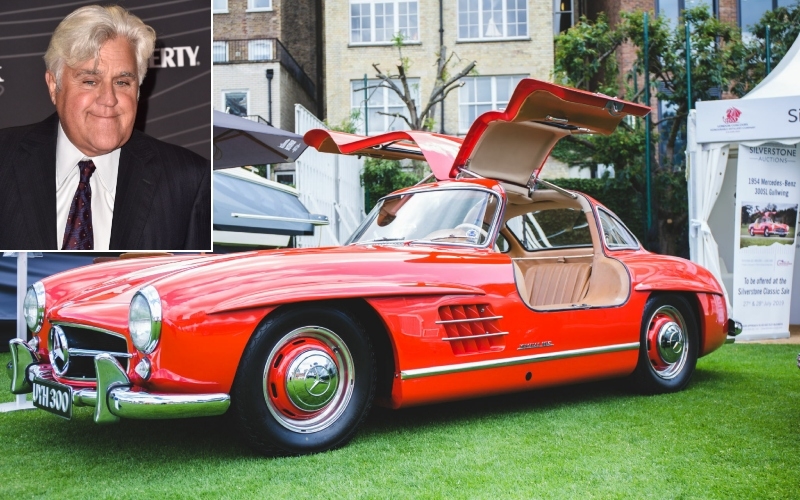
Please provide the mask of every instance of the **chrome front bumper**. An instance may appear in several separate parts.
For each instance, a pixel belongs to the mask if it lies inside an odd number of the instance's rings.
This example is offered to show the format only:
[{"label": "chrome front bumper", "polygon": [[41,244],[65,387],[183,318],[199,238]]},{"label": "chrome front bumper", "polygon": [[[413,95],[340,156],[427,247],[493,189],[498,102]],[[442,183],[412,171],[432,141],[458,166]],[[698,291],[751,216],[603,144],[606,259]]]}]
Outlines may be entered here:
[{"label": "chrome front bumper", "polygon": [[[96,388],[73,389],[73,406],[91,406],[95,407],[94,418],[95,423],[116,423],[120,418],[143,419],[166,419],[222,415],[230,405],[230,396],[224,393],[206,394],[169,394],[140,392],[131,390],[132,385],[121,365],[111,355],[103,353],[94,357],[97,380]],[[12,339],[9,343],[12,360],[7,367],[11,385],[11,392],[15,394],[24,394],[32,392],[32,382],[36,379],[47,381],[54,381],[50,366],[41,362],[34,350],[26,343],[19,339]]]}]

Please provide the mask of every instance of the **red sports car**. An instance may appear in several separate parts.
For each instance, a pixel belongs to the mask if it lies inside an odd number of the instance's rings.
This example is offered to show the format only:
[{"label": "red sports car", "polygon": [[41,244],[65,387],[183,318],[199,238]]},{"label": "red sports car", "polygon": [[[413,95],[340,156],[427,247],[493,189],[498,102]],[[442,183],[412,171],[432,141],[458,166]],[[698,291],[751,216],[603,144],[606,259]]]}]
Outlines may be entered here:
[{"label": "red sports car", "polygon": [[755,236],[755,234],[761,234],[766,237],[773,235],[783,237],[787,236],[790,227],[786,224],[775,222],[773,219],[775,212],[766,212],[754,222],[749,225],[749,232],[750,236]]},{"label": "red sports car", "polygon": [[32,392],[36,406],[69,419],[75,406],[93,406],[95,422],[216,415],[231,411],[247,443],[268,455],[301,454],[331,449],[349,441],[374,403],[395,408],[616,377],[629,377],[646,393],[678,391],[688,384],[698,358],[718,349],[738,327],[728,316],[720,283],[706,270],[687,260],[648,253],[618,218],[592,198],[538,180],[538,172],[556,141],[572,133],[610,133],[625,115],[645,116],[647,107],[534,80],[522,80],[504,111],[482,114],[464,139],[411,131],[364,137],[319,130],[307,133],[304,140],[316,149],[335,153],[427,160],[435,177],[382,199],[343,247],[131,259],[89,266],[48,277],[29,288],[24,311],[33,340],[10,342],[13,361],[9,367],[13,393]]}]

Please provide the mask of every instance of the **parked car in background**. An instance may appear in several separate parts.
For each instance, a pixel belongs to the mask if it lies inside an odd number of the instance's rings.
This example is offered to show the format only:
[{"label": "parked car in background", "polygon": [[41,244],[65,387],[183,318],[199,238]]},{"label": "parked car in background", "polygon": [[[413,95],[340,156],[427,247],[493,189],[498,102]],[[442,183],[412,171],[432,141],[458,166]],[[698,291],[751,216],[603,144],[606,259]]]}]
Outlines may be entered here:
[{"label": "parked car in background", "polygon": [[689,383],[698,358],[717,350],[738,327],[728,316],[721,286],[709,271],[687,260],[647,252],[617,216],[591,197],[551,185],[537,176],[555,142],[572,133],[611,133],[625,115],[645,116],[647,107],[534,80],[522,80],[504,111],[482,114],[464,139],[406,130],[368,138],[317,129],[306,134],[305,142],[323,152],[427,160],[434,174],[427,180],[381,199],[344,247],[338,247],[136,259],[89,266],[43,279],[29,289],[24,311],[33,340],[11,340],[13,393],[33,392],[34,405],[69,419],[74,406],[91,406],[97,423],[129,418],[173,418],[231,413],[247,443],[266,455],[305,454],[343,446],[354,434],[374,404],[397,408],[617,377],[629,377],[645,393],[680,391]]}]

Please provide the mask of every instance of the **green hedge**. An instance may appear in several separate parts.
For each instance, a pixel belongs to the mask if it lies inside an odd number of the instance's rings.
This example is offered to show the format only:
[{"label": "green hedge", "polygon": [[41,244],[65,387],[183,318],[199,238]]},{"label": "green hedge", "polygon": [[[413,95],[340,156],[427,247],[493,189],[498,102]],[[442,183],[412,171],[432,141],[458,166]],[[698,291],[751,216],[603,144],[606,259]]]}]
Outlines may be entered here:
[{"label": "green hedge", "polygon": [[633,189],[630,183],[625,180],[609,178],[579,179],[564,178],[549,180],[554,184],[566,189],[579,191],[588,195],[600,202],[619,217],[641,242],[645,242],[645,223],[644,204],[641,194]]}]

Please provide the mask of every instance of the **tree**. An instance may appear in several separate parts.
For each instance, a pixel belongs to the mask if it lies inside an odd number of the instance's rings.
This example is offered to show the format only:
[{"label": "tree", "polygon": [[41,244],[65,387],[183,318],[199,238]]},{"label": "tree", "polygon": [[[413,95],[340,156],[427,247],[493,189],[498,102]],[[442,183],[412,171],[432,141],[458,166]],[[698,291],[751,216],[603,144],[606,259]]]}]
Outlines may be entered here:
[{"label": "tree", "polygon": [[[633,190],[641,194],[645,189],[645,126],[653,127],[651,151],[661,151],[652,158],[653,205],[655,209],[654,234],[649,235],[649,247],[668,254],[688,254],[685,244],[688,227],[684,148],[686,116],[696,101],[718,99],[727,92],[739,96],[753,88],[764,76],[764,37],[766,23],[771,25],[774,67],[800,32],[800,6],[769,11],[755,27],[755,37],[744,43],[738,28],[716,20],[704,6],[684,11],[677,26],[673,28],[661,17],[649,18],[649,60],[644,61],[644,17],[642,12],[624,13],[618,25],[612,28],[602,14],[594,23],[583,17],[577,25],[556,38],[555,76],[566,84],[587,90],[641,101],[644,90],[641,85],[643,71],[649,71],[652,96],[660,101],[666,111],[659,119],[653,112],[646,120],[626,121],[610,136],[569,137],[555,148],[553,156],[572,165],[593,167],[599,164],[612,164],[618,177],[608,182],[628,182]],[[622,43],[632,43],[637,55],[633,72],[619,85],[615,52]],[[687,21],[690,27],[691,53],[692,106],[688,101],[685,28]]]},{"label": "tree", "polygon": [[449,93],[464,85],[462,79],[473,72],[476,65],[475,61],[470,62],[454,75],[450,75],[449,68],[455,65],[453,58],[458,56],[453,52],[448,56],[446,47],[441,45],[437,57],[436,66],[437,70],[434,85],[427,102],[418,108],[412,90],[412,86],[408,81],[408,71],[411,65],[409,58],[403,56],[404,36],[399,32],[393,39],[394,44],[398,51],[399,58],[396,67],[397,73],[384,72],[376,62],[372,64],[380,83],[367,88],[388,88],[397,94],[408,110],[408,116],[398,113],[391,113],[379,112],[381,114],[403,119],[411,130],[431,131],[436,123],[435,116],[438,105],[442,104]]},{"label": "tree", "polygon": [[365,211],[369,212],[380,198],[398,189],[416,184],[423,176],[415,170],[409,171],[402,168],[400,161],[374,158],[366,158],[361,176],[361,182],[365,189]]}]

